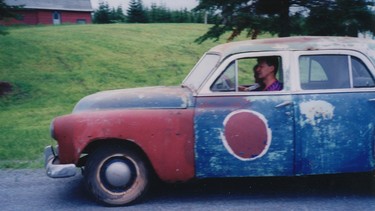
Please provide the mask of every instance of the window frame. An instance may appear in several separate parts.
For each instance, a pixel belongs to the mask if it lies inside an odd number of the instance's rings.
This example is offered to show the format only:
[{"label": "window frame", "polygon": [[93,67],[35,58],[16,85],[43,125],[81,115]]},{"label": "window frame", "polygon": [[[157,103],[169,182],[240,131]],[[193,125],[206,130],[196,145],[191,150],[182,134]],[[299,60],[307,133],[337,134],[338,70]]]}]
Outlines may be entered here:
[{"label": "window frame", "polygon": [[[300,78],[300,85],[303,90],[330,89],[343,89],[352,87],[352,82],[351,75],[352,77],[351,64],[351,55],[325,54],[320,54],[318,55],[302,55],[298,57]],[[301,73],[306,71],[303,71],[307,66],[307,83],[302,83],[302,77]],[[317,73],[319,74],[320,71],[324,79],[320,80],[315,79]],[[306,57],[308,63],[304,64],[303,69],[301,64],[303,63],[302,57]],[[310,88],[306,88],[303,86],[310,86]],[[321,88],[320,86],[325,86],[325,88]],[[346,85],[343,87],[341,86]],[[311,79],[314,78],[314,80]]]},{"label": "window frame", "polygon": [[[375,79],[374,75],[370,69],[360,58],[356,57],[355,58],[354,56],[350,58],[350,62],[351,66],[350,65],[351,71],[351,73],[353,77],[352,78],[352,88],[370,88],[375,87]],[[372,79],[373,83],[373,85],[371,86],[356,86],[355,82],[353,66],[354,66],[353,64],[353,60],[357,60],[356,59],[360,60],[358,62],[365,66],[366,68],[367,73],[369,73]]]},{"label": "window frame", "polygon": [[[367,89],[374,89],[375,87],[354,87],[353,71],[352,66],[352,57],[358,58],[366,67],[373,79],[375,79],[375,74],[374,66],[370,59],[362,53],[357,51],[351,50],[315,50],[313,51],[297,51],[293,52],[294,62],[292,65],[294,70],[293,78],[290,80],[294,82],[292,83],[293,90],[300,92],[347,92],[348,90],[353,91],[361,91]],[[348,88],[321,89],[302,89],[301,84],[300,71],[299,64],[299,60],[301,56],[312,56],[314,55],[342,55],[347,56],[348,60],[349,70],[349,77],[350,87]]]},{"label": "window frame", "polygon": [[[221,59],[221,55],[220,54],[212,53],[205,53],[196,64],[185,78],[182,83],[181,85],[187,87],[188,87],[195,93],[199,92],[199,91],[206,83],[207,79],[211,77],[212,73],[216,71],[217,67],[220,63]],[[199,76],[201,80],[197,81],[196,80],[197,76]],[[207,66],[207,68],[201,68],[205,66]],[[216,61],[211,59],[216,58]]]},{"label": "window frame", "polygon": [[[206,81],[198,95],[203,96],[229,95],[265,95],[270,94],[274,95],[279,93],[281,94],[288,90],[290,87],[285,85],[289,83],[289,79],[285,76],[289,74],[285,74],[287,68],[290,63],[291,53],[290,51],[268,51],[264,52],[249,52],[234,54],[222,60],[219,65]],[[211,87],[215,82],[224,72],[229,65],[234,61],[241,59],[261,57],[265,57],[267,56],[275,56],[280,57],[281,62],[279,71],[282,71],[280,81],[284,82],[284,88],[280,91],[253,91],[255,92],[247,91],[249,92],[243,91],[238,91],[238,87],[236,87],[235,91],[231,91],[225,92],[227,91],[220,92],[211,90]],[[236,75],[236,84],[238,84],[238,75]]]}]

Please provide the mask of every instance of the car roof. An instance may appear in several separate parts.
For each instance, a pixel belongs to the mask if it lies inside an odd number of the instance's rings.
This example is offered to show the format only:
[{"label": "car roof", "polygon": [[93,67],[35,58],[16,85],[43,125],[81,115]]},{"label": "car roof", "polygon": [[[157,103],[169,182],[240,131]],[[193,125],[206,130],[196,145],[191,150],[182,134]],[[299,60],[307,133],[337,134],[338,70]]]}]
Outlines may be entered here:
[{"label": "car roof", "polygon": [[321,36],[299,36],[295,37],[273,38],[239,41],[223,44],[217,46],[212,48],[207,52],[212,53],[220,54],[222,59],[223,59],[233,54],[240,53],[249,52],[272,51],[284,51],[290,50],[294,51],[305,50],[321,50],[344,49],[357,50],[366,53],[371,50],[371,56],[374,60],[375,52],[375,41],[373,40],[360,38],[348,37],[333,37],[329,36],[325,37]]}]

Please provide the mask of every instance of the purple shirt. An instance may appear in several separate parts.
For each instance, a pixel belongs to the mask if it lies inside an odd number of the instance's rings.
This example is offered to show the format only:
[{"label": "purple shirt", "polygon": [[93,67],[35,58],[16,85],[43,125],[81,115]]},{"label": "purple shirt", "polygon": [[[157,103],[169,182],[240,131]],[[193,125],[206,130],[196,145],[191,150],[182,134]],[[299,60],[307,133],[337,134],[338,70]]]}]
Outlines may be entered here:
[{"label": "purple shirt", "polygon": [[279,91],[283,89],[283,84],[281,83],[277,80],[268,87],[263,91]]}]

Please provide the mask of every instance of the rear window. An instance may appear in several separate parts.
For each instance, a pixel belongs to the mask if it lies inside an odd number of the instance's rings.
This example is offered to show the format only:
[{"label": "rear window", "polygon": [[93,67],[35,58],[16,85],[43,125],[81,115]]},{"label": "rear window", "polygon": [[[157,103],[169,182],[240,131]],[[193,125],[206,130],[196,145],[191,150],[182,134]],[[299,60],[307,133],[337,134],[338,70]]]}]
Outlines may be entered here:
[{"label": "rear window", "polygon": [[374,87],[375,85],[374,79],[366,65],[358,58],[350,55],[305,55],[299,57],[300,80],[301,88],[305,90],[324,89],[336,89],[370,87]]}]

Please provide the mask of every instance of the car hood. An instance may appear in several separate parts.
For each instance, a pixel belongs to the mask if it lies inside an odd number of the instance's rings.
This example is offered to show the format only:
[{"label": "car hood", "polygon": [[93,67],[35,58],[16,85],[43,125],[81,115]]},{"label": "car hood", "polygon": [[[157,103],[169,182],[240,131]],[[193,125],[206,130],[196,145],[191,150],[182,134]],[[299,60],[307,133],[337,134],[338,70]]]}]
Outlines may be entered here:
[{"label": "car hood", "polygon": [[77,113],[87,111],[119,109],[181,109],[193,106],[193,99],[191,91],[189,89],[180,87],[147,87],[143,88],[138,88],[114,90],[99,92],[82,98],[76,105],[72,113]]}]

